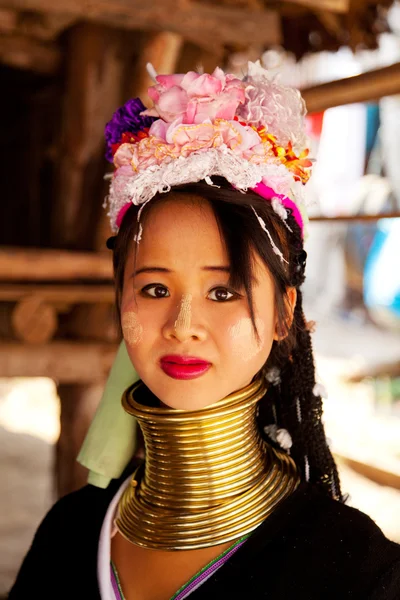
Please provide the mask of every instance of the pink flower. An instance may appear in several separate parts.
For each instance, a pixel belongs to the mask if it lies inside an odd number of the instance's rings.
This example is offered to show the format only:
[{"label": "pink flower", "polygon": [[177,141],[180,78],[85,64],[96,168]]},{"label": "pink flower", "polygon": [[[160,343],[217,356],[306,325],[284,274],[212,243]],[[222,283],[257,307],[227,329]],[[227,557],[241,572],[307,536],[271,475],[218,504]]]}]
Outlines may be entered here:
[{"label": "pink flower", "polygon": [[132,150],[134,145],[129,143],[122,143],[116,151],[114,155],[114,165],[118,168],[129,165],[131,164],[132,156],[133,151]]},{"label": "pink flower", "polygon": [[169,123],[176,121],[187,124],[198,124],[208,120],[214,121],[216,119],[232,120],[236,112],[237,107],[245,102],[245,84],[233,75],[225,75],[221,68],[216,68],[212,75],[206,74],[199,74],[191,71],[184,75],[163,75],[157,76],[157,84],[149,88],[149,95],[155,104],[152,109],[144,111],[141,115],[159,117]]},{"label": "pink flower", "polygon": [[153,124],[153,133],[158,133],[159,137],[152,135],[129,147],[131,149],[124,149],[119,158],[116,153],[117,160],[125,165],[129,159],[133,171],[142,171],[151,166],[164,164],[176,159],[181,156],[186,157],[195,152],[201,152],[211,148],[225,147],[234,152],[250,160],[256,155],[258,162],[266,162],[266,146],[261,142],[261,138],[253,128],[242,125],[236,121],[228,121],[218,118],[213,124],[210,120],[200,124],[184,124],[175,122],[168,124],[160,120]]}]

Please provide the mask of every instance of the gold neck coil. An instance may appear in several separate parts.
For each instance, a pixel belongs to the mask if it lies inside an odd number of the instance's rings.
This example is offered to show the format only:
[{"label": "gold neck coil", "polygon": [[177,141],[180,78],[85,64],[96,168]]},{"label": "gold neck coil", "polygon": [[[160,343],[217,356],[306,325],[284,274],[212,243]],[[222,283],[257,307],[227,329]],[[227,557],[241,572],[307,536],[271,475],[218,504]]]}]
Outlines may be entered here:
[{"label": "gold neck coil", "polygon": [[286,453],[273,448],[261,439],[256,421],[256,405],[266,392],[264,378],[259,378],[247,387],[204,409],[189,411],[147,406],[135,400],[135,395],[143,384],[139,382],[127,390],[122,399],[125,410],[136,417],[143,432],[146,450],[146,462],[134,474],[120,501],[116,524],[121,534],[132,543],[148,548],[168,550],[182,550],[203,548],[235,540],[253,531],[274,509],[278,504],[295,490],[300,482],[295,463]]}]

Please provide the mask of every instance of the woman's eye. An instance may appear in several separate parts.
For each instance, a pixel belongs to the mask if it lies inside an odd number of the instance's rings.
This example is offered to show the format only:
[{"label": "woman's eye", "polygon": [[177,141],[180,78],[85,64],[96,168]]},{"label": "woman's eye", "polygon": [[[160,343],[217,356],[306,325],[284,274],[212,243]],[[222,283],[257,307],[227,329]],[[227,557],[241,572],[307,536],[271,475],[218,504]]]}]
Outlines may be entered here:
[{"label": "woman's eye", "polygon": [[169,296],[169,292],[167,288],[164,286],[160,284],[152,284],[147,286],[146,286],[142,289],[142,293],[147,296],[149,296],[153,298],[164,298]]},{"label": "woman's eye", "polygon": [[209,298],[214,301],[220,302],[224,302],[234,299],[232,298],[237,298],[239,295],[235,292],[231,291],[226,288],[222,287],[218,288],[215,288],[209,292]]}]

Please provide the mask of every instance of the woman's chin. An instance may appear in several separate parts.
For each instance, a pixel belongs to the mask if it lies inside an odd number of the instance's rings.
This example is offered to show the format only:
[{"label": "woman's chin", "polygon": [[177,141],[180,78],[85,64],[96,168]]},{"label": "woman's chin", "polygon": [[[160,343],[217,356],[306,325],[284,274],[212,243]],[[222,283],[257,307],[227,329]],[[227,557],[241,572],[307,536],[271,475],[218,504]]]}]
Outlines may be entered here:
[{"label": "woman's chin", "polygon": [[194,411],[203,409],[217,402],[233,391],[233,390],[226,391],[219,386],[218,389],[208,381],[199,382],[199,379],[191,380],[178,380],[168,378],[168,380],[156,383],[153,378],[149,386],[144,380],[144,382],[160,401],[163,406],[178,410]]}]

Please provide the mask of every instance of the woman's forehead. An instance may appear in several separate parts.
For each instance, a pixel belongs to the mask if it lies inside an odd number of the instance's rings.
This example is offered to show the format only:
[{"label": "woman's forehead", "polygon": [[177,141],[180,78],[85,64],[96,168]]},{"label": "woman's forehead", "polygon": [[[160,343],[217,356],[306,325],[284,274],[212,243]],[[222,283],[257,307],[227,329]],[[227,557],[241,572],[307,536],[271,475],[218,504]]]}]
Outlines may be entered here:
[{"label": "woman's forehead", "polygon": [[196,252],[203,255],[213,253],[226,257],[227,253],[224,240],[222,236],[213,210],[209,202],[199,197],[178,197],[168,198],[165,202],[161,202],[154,206],[143,221],[140,243],[136,246],[138,259],[147,255],[170,254],[180,254]]}]

